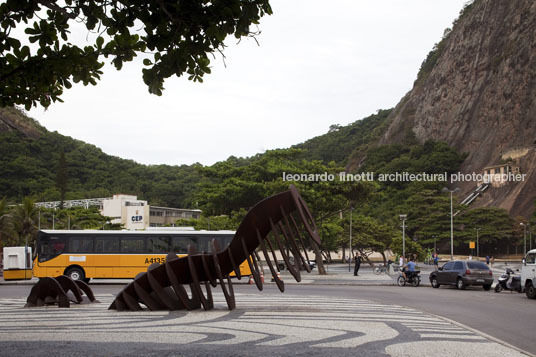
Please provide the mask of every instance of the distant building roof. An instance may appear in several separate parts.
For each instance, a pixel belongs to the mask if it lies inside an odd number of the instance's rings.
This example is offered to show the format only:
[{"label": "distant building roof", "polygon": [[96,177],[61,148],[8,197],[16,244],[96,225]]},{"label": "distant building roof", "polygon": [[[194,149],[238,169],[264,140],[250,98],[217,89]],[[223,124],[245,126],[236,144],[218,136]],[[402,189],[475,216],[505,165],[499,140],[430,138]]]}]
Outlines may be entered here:
[{"label": "distant building roof", "polygon": [[517,165],[512,165],[512,163],[506,163],[504,164],[496,165],[484,167],[483,170],[499,168],[509,166],[517,167]]},{"label": "distant building roof", "polygon": [[150,208],[151,210],[156,209],[172,211],[185,212],[202,212],[202,210],[198,209],[191,209],[179,208],[175,208],[156,206],[152,206],[151,204]]}]

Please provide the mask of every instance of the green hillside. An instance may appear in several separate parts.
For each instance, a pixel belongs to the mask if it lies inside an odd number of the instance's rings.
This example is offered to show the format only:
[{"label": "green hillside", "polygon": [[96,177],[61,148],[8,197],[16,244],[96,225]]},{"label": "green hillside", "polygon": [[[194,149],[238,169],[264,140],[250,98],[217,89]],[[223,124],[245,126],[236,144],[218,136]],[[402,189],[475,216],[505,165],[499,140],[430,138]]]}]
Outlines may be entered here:
[{"label": "green hillside", "polygon": [[[411,140],[404,144],[376,145],[385,128],[390,110],[381,110],[375,114],[345,126],[332,125],[329,132],[287,149],[273,150],[247,158],[232,157],[208,167],[198,164],[187,166],[145,165],[105,154],[97,147],[43,128],[33,120],[11,110],[8,117],[0,111],[0,164],[2,168],[0,176],[0,198],[5,197],[12,203],[20,203],[25,196],[40,201],[60,200],[63,192],[65,199],[108,197],[116,193],[134,194],[154,205],[177,207],[199,207],[220,228],[235,229],[248,208],[263,198],[287,188],[290,183],[283,178],[283,174],[314,174],[331,173],[336,178],[350,159],[358,153],[364,157],[360,170],[378,175],[398,172],[421,173],[456,172],[465,157],[444,143],[431,141],[421,144]],[[445,186],[445,182],[342,182],[336,179],[329,181],[294,182],[308,203],[322,231],[324,253],[348,246],[349,222],[349,207],[354,207],[354,231],[361,232],[352,245],[366,255],[370,247],[380,251],[389,246],[397,252],[401,243],[396,240],[400,213],[407,213],[410,224],[407,234],[424,247],[430,247],[437,240],[436,245],[446,250],[449,240],[449,198],[440,190]],[[505,210],[476,209],[460,215],[456,226],[457,248],[466,250],[466,243],[473,239],[475,222],[480,221],[482,250],[497,246],[505,249],[520,242],[519,221],[509,217]],[[197,227],[199,222],[182,222]],[[341,209],[344,213],[341,219],[338,213]],[[495,234],[499,226],[501,234]],[[464,211],[463,207],[455,208]]]},{"label": "green hillside", "polygon": [[[61,200],[62,189],[65,191],[65,199],[108,197],[116,193],[138,194],[138,198],[148,200],[151,204],[174,207],[192,207],[197,203],[193,194],[196,185],[202,181],[210,181],[210,177],[203,179],[201,171],[204,166],[200,164],[175,166],[165,165],[143,165],[135,162],[108,155],[95,146],[55,132],[49,132],[35,121],[14,108],[5,108],[0,114],[4,121],[17,126],[16,130],[0,130],[0,163],[2,170],[0,177],[0,197],[5,197],[12,202],[21,202],[23,198],[28,196],[40,201]],[[333,161],[342,167],[352,153],[375,141],[383,128],[390,110],[381,110],[376,114],[345,126],[333,126],[329,132],[294,146],[299,151],[293,154],[294,160],[318,160],[325,163]],[[232,156],[223,162],[226,166],[241,167],[262,159],[263,153],[249,158],[237,158]],[[65,159],[61,161],[62,151]]]},{"label": "green hillside", "polygon": [[340,165],[346,165],[352,154],[364,149],[370,144],[374,144],[386,128],[387,119],[392,110],[378,110],[377,114],[374,114],[345,126],[335,125],[331,126],[329,132],[323,135],[312,138],[303,143],[292,146],[295,148],[304,149],[303,158],[310,160],[319,160],[325,163],[333,161]]},{"label": "green hillside", "polygon": [[[196,165],[184,165],[180,166],[158,165],[149,166],[105,154],[97,147],[55,132],[50,132],[40,126],[38,137],[33,138],[20,131],[0,131],[0,164],[2,168],[0,176],[0,197],[5,197],[11,202],[21,202],[24,197],[29,196],[39,201],[60,200],[61,191],[65,189],[65,199],[108,197],[116,193],[137,194],[139,198],[149,200],[151,204],[175,207],[186,207],[190,204],[187,200],[194,186],[199,180],[199,176],[196,172]],[[60,158],[63,151],[65,159],[62,164]],[[27,123],[33,122],[30,118],[26,118]]]}]

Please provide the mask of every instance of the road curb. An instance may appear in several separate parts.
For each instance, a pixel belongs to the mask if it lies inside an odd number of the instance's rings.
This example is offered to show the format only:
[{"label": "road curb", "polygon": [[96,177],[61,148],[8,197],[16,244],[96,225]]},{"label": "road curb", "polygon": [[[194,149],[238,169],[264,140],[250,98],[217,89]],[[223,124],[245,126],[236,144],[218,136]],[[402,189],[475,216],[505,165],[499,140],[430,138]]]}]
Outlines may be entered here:
[{"label": "road curb", "polygon": [[0,282],[0,286],[5,285],[5,286],[12,285],[33,285],[38,281],[26,281],[22,282],[23,281],[19,282]]},{"label": "road curb", "polygon": [[[327,286],[331,285],[346,286],[396,286],[396,282],[287,282],[286,286],[287,285],[316,285]],[[0,282],[0,286],[5,285],[5,286],[12,285],[23,285],[32,286],[37,282],[29,281],[21,281],[19,282]],[[93,282],[93,281],[88,284],[91,285],[124,285],[129,284],[124,282]],[[253,285],[245,282],[233,282],[233,285]],[[265,286],[272,285],[277,285],[272,282],[265,282],[264,284]]]},{"label": "road curb", "polygon": [[289,283],[286,285],[310,285],[329,286],[333,285],[344,286],[396,286],[396,284],[394,283],[354,283],[332,282],[316,282],[310,283],[304,282],[306,283]]}]

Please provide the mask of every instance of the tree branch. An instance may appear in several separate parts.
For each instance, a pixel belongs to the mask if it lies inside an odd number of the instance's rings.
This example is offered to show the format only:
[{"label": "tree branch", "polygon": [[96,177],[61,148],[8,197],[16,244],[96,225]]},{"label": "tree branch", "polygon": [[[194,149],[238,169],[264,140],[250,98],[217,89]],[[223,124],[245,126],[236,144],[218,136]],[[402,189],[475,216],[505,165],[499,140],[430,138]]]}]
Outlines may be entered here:
[{"label": "tree branch", "polygon": [[177,23],[178,21],[167,9],[165,4],[163,0],[157,0],[158,3],[161,9],[168,17],[172,22],[173,23]]},{"label": "tree branch", "polygon": [[76,13],[67,11],[66,9],[56,4],[56,2],[52,0],[34,0],[34,2],[48,8],[48,9],[62,13],[65,17],[72,19],[76,19],[78,15]]}]

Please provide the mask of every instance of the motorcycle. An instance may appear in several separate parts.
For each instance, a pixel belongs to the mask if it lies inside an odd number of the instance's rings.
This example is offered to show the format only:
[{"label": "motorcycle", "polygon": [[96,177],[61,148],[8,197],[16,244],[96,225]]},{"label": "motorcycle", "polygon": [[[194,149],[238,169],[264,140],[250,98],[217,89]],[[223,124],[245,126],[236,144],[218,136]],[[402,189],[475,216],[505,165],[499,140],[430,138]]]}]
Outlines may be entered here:
[{"label": "motorcycle", "polygon": [[407,271],[405,272],[406,276],[406,279],[401,273],[399,276],[397,280],[398,287],[399,286],[405,286],[406,284],[410,284],[415,287],[419,287],[421,279],[420,275],[420,271],[415,271],[411,272]]},{"label": "motorcycle", "polygon": [[495,292],[498,293],[504,290],[516,291],[522,293],[520,276],[515,274],[513,270],[507,267],[505,273],[498,278],[498,282],[495,287]]}]

